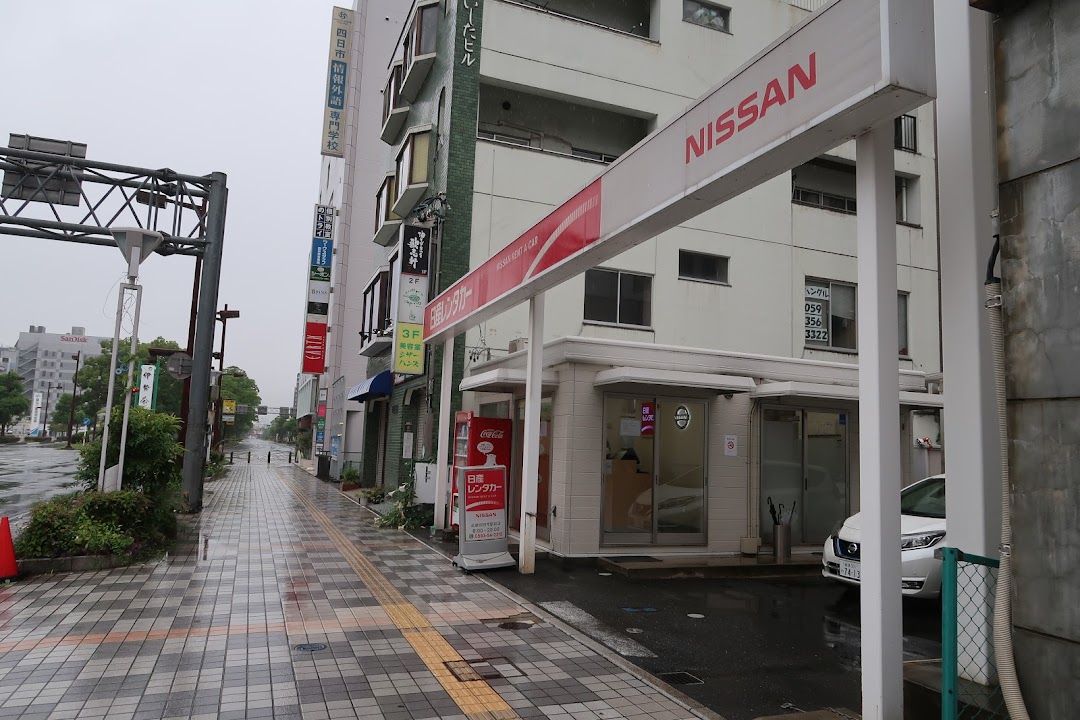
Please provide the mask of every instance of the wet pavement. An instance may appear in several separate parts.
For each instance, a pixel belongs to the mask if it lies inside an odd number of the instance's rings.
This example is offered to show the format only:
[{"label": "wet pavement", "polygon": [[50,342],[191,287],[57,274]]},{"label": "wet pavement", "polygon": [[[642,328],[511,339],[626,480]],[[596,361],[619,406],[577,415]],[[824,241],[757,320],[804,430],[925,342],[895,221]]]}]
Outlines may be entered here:
[{"label": "wet pavement", "polygon": [[73,476],[79,456],[76,450],[66,450],[61,447],[45,447],[36,443],[0,444],[0,515],[14,518],[22,516],[29,511],[32,505],[55,495],[75,491]]},{"label": "wet pavement", "polygon": [[206,509],[188,524],[176,554],[160,562],[109,571],[42,576],[0,589],[0,718],[197,718],[279,718],[393,720],[508,720],[515,717],[560,720],[679,720],[705,716],[590,642],[534,615],[502,589],[454,570],[444,558],[403,532],[374,528],[371,515],[310,474],[275,459],[273,463],[237,464],[223,479],[207,484]]},{"label": "wet pavement", "polygon": [[[627,654],[627,659],[651,673],[689,672],[700,684],[678,685],[678,690],[730,720],[750,720],[795,709],[860,708],[860,616],[858,591],[818,578],[637,580],[609,574],[589,564],[565,564],[558,560],[538,560],[536,576],[524,577],[511,570],[488,572],[488,577],[557,615],[578,609],[585,619],[565,618],[588,634],[599,626],[598,639],[614,636],[629,639],[646,651]],[[940,658],[940,604],[932,601],[904,601],[905,661],[912,662]]]}]

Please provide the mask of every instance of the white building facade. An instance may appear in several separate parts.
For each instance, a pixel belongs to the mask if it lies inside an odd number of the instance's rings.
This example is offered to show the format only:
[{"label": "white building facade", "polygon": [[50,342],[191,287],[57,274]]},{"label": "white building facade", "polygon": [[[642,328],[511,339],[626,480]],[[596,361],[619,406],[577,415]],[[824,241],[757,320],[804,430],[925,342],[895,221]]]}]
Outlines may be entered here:
[{"label": "white building facade", "polygon": [[[848,143],[547,292],[538,523],[539,544],[564,556],[754,553],[773,539],[769,500],[790,510],[794,545],[818,549],[837,523],[859,508],[854,143]],[[468,266],[476,268],[586,184],[609,164],[822,4],[789,0],[731,0],[725,3],[616,0],[529,2],[522,0],[456,0],[456,15],[467,8],[483,19],[474,50],[459,42],[434,52],[479,65],[468,243]],[[900,296],[897,381],[902,394],[900,475],[909,483],[940,467],[939,390],[940,354],[933,107],[926,106],[896,122],[897,277]],[[469,331],[454,379],[462,409],[515,420],[510,507],[519,507],[527,307],[522,306]],[[445,125],[441,98],[437,117],[403,117],[404,134],[389,134],[397,158],[415,129],[435,128],[437,148]],[[382,454],[400,451],[385,435],[400,430],[390,422],[372,441]],[[461,192],[451,164],[445,192]],[[439,156],[430,193],[439,191]],[[439,87],[424,88],[420,94],[435,98]],[[398,412],[392,395],[386,417]],[[382,212],[377,228],[390,224]]]}]

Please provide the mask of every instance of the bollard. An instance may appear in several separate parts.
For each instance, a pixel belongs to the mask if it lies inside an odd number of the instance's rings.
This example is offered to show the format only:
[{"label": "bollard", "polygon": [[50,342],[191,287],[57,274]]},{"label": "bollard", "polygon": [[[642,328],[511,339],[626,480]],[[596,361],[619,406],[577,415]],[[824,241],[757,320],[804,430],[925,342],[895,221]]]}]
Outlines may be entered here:
[{"label": "bollard", "polygon": [[231,450],[229,457],[229,463],[230,465],[233,464],[233,453]]},{"label": "bollard", "polygon": [[267,464],[270,464],[271,460],[271,452],[268,452],[267,457]]},{"label": "bollard", "polygon": [[250,465],[251,459],[251,453],[252,452],[248,451],[247,457],[247,461]]},{"label": "bollard", "polygon": [[289,464],[292,464],[293,459],[293,455],[292,452],[289,452],[288,456],[288,460]]}]

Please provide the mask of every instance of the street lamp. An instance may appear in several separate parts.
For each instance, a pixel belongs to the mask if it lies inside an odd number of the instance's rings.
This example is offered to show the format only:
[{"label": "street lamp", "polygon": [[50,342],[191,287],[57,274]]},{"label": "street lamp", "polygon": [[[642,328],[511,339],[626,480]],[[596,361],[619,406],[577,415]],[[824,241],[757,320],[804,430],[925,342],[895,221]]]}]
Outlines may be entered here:
[{"label": "street lamp", "polygon": [[44,413],[42,419],[42,436],[43,438],[47,436],[48,428],[48,411],[52,387],[53,387],[51,381],[47,383],[47,388],[45,398],[45,402]]}]

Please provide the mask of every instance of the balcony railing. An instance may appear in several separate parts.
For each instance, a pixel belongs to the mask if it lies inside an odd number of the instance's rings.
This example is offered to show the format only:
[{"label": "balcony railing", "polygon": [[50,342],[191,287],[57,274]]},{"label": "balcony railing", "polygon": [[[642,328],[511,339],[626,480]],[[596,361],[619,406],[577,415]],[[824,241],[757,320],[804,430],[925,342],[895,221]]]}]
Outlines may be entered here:
[{"label": "balcony railing", "polygon": [[896,149],[914,153],[918,153],[917,144],[917,130],[916,117],[911,115],[901,115],[895,119],[894,130],[894,145]]}]

